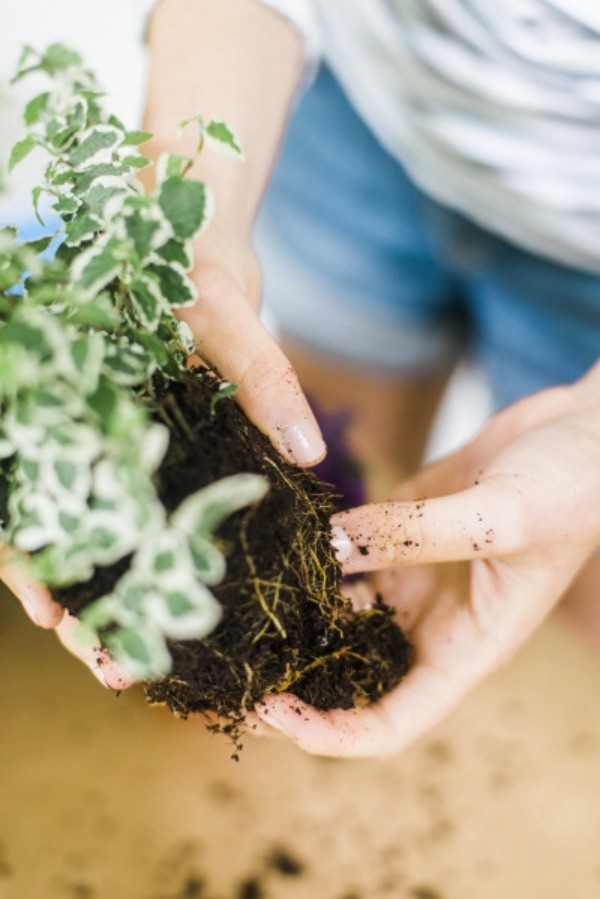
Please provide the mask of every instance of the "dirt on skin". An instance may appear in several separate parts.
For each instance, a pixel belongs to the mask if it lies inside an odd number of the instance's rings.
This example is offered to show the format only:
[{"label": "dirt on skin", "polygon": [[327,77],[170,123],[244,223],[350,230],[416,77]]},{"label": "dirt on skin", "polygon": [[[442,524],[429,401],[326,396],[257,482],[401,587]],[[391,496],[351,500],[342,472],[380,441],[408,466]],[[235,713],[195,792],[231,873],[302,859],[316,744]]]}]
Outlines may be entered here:
[{"label": "dirt on skin", "polygon": [[[311,473],[287,464],[230,398],[213,399],[219,383],[215,376],[206,371],[192,373],[180,382],[155,381],[153,396],[146,398],[156,419],[167,424],[171,433],[170,445],[158,477],[158,492],[167,509],[174,510],[186,496],[219,478],[239,472],[256,472],[267,476],[271,489],[261,503],[232,515],[217,534],[227,560],[226,579],[213,591],[225,610],[218,628],[205,639],[169,642],[174,664],[170,674],[145,686],[150,702],[165,703],[179,716],[208,711],[234,722],[267,694],[289,692],[318,709],[348,708],[373,702],[397,685],[413,662],[413,649],[393,620],[393,612],[381,601],[357,614],[340,592],[340,568],[331,549],[329,518],[333,510],[332,492]],[[98,596],[109,591],[130,563],[127,558],[111,568],[98,570],[90,582],[56,591],[57,598],[75,615]]]}]

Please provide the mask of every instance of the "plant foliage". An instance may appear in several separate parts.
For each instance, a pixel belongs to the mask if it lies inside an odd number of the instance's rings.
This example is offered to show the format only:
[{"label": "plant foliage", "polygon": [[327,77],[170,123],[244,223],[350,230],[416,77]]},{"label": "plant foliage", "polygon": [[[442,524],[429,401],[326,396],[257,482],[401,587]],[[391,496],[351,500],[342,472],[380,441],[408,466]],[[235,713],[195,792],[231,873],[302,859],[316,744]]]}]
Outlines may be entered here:
[{"label": "plant foliage", "polygon": [[[185,177],[193,160],[173,154],[160,159],[155,194],[146,195],[136,176],[149,162],[138,149],[151,135],[141,131],[128,131],[118,119],[104,112],[97,82],[76,52],[56,43],[41,54],[28,47],[24,49],[15,80],[37,70],[47,74],[51,87],[28,102],[23,115],[28,134],[13,147],[9,169],[37,148],[49,157],[43,183],[33,189],[33,204],[39,217],[39,199],[45,194],[62,222],[57,232],[39,241],[20,244],[12,228],[0,232],[0,539],[27,555],[35,577],[51,586],[83,582],[93,577],[95,569],[131,556],[130,566],[110,594],[99,598],[81,614],[86,637],[100,640],[133,676],[150,680],[171,668],[166,639],[201,638],[219,622],[220,607],[209,588],[224,578],[225,560],[213,536],[220,523],[237,509],[259,500],[266,491],[265,478],[250,474],[233,475],[191,496],[169,517],[157,495],[154,476],[167,449],[168,429],[151,420],[148,404],[156,371],[170,379],[181,377],[194,344],[190,329],[174,317],[172,309],[194,304],[197,294],[191,277],[193,241],[208,224],[213,200],[205,183]],[[199,151],[205,143],[241,157],[238,139],[226,124],[194,119],[200,131]],[[60,244],[51,261],[39,258],[52,242]]]}]

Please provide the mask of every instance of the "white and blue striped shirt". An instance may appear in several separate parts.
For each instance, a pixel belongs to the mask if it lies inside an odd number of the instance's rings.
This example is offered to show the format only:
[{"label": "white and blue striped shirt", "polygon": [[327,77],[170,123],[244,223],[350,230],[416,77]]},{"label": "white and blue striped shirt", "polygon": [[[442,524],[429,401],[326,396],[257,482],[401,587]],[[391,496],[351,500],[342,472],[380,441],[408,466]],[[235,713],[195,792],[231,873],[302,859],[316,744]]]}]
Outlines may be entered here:
[{"label": "white and blue striped shirt", "polygon": [[456,209],[494,233],[535,252],[574,267],[600,271],[600,5],[591,0],[401,0],[261,0],[291,19],[306,37],[309,58],[321,51],[336,73],[355,107],[389,151],[405,165],[417,183],[435,199]]}]

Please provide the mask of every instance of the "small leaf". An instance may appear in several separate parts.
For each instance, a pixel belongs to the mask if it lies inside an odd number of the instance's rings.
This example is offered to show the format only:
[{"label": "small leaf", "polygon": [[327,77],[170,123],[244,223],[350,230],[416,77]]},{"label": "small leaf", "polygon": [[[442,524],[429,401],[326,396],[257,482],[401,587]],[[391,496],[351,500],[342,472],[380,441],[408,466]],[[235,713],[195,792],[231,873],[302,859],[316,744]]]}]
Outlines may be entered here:
[{"label": "small leaf", "polygon": [[97,126],[84,137],[76,148],[69,156],[69,163],[76,168],[89,164],[105,151],[114,147],[121,139],[121,134],[117,129],[107,126]]},{"label": "small leaf", "polygon": [[123,165],[136,169],[143,169],[153,164],[152,161],[142,155],[130,155],[122,157],[122,161]]},{"label": "small leaf", "polygon": [[217,585],[222,581],[226,571],[226,564],[224,556],[212,542],[206,537],[198,534],[188,535],[189,546],[194,565],[196,576],[204,583],[210,585]]},{"label": "small leaf", "polygon": [[121,146],[138,146],[146,142],[153,136],[152,132],[140,130],[135,130],[133,131],[127,131],[121,143]]},{"label": "small leaf", "polygon": [[204,130],[207,143],[211,148],[222,155],[234,157],[240,160],[244,160],[244,154],[239,140],[231,128],[225,122],[217,120],[211,120]]},{"label": "small leaf", "polygon": [[187,322],[183,321],[177,321],[177,331],[179,339],[184,348],[187,355],[190,355],[195,352],[196,348],[195,338],[191,329]]},{"label": "small leaf", "polygon": [[66,245],[71,247],[78,246],[83,242],[91,240],[98,232],[103,225],[97,216],[83,214],[78,216],[68,223],[65,230],[65,241]]},{"label": "small leaf", "polygon": [[62,195],[52,207],[60,216],[71,215],[77,212],[81,202],[78,198]]},{"label": "small leaf", "polygon": [[223,478],[198,491],[184,500],[171,517],[172,527],[188,535],[201,534],[212,534],[226,518],[238,510],[262,499],[268,491],[268,481],[263,475],[241,473]]},{"label": "small leaf", "polygon": [[210,403],[210,410],[213,414],[215,407],[219,401],[227,397],[233,396],[239,389],[239,385],[234,383],[224,382],[219,385],[219,386],[216,392],[211,396]]},{"label": "small leaf", "polygon": [[50,92],[45,92],[35,97],[26,104],[24,112],[24,121],[27,126],[30,127],[38,122],[46,108],[50,97]]},{"label": "small leaf", "polygon": [[157,283],[149,278],[142,279],[140,278],[133,281],[130,287],[130,295],[133,311],[139,322],[154,332],[159,323],[163,309],[163,305]]},{"label": "small leaf", "polygon": [[115,177],[129,173],[125,165],[108,162],[103,162],[91,165],[80,172],[70,173],[74,181],[76,191],[82,195],[89,191],[97,179],[102,178],[105,182],[107,177],[111,178],[114,187]]},{"label": "small leaf", "polygon": [[116,662],[120,666],[132,677],[146,680],[153,679],[165,674],[170,670],[172,663],[171,657],[159,629],[148,624],[142,628],[130,629],[120,628],[106,635],[105,642]]},{"label": "small leaf", "polygon": [[98,242],[87,250],[80,254],[73,264],[72,269],[72,276],[75,281],[79,280],[80,287],[90,294],[101,289],[112,280],[119,271],[121,263],[117,253],[121,243],[115,238],[110,238],[107,242]]},{"label": "small leaf", "polygon": [[164,634],[172,639],[182,640],[202,638],[212,631],[222,618],[222,609],[209,590],[198,584],[194,584],[183,590],[172,590],[161,593],[155,592],[150,596],[148,604],[148,614]]},{"label": "small leaf", "polygon": [[162,183],[158,196],[158,202],[163,212],[170,223],[176,237],[185,240],[195,236],[207,222],[210,206],[207,188],[202,182],[195,180],[186,181],[178,177],[171,177]]},{"label": "small leaf", "polygon": [[160,227],[159,223],[148,216],[148,214],[145,210],[135,209],[125,215],[124,221],[127,234],[132,241],[139,256],[143,260],[147,258],[153,246],[153,240]]},{"label": "small leaf", "polygon": [[155,253],[168,263],[175,262],[179,264],[185,271],[189,271],[192,267],[192,260],[191,255],[188,251],[186,243],[175,238],[172,238],[156,249]]},{"label": "small leaf", "polygon": [[117,384],[124,386],[135,386],[148,379],[156,367],[156,361],[137,346],[113,346],[112,354],[105,357],[104,362],[104,372]]},{"label": "small leaf", "polygon": [[172,178],[182,179],[182,171],[193,164],[193,158],[176,154],[162,154],[158,160],[157,169],[157,181],[159,185]]},{"label": "small leaf", "polygon": [[16,143],[13,147],[9,158],[8,167],[8,171],[11,172],[15,166],[25,158],[37,145],[37,140],[34,136],[29,135]]},{"label": "small leaf", "polygon": [[147,267],[147,271],[157,278],[160,288],[161,294],[170,306],[177,306],[177,307],[189,305],[195,302],[197,298],[197,290],[193,282],[182,272],[178,272],[174,266],[152,264]]},{"label": "small leaf", "polygon": [[69,68],[82,65],[82,58],[78,53],[59,43],[54,43],[48,47],[41,59],[41,67],[51,75]]},{"label": "small leaf", "polygon": [[85,195],[85,202],[89,212],[94,215],[104,217],[106,207],[109,201],[118,196],[125,194],[126,189],[124,185],[118,185],[94,184],[91,188]]},{"label": "small leaf", "polygon": [[32,191],[32,201],[33,203],[35,216],[38,222],[44,227],[44,223],[39,212],[39,203],[41,196],[43,192],[43,188],[39,186],[35,186]]},{"label": "small leaf", "polygon": [[84,394],[93,393],[97,388],[105,349],[103,340],[93,335],[82,335],[71,341],[69,345],[69,352],[70,360],[73,366],[77,385]]},{"label": "small leaf", "polygon": [[54,235],[50,235],[39,239],[26,242],[25,246],[35,253],[40,254],[46,250],[50,245],[54,239]]}]

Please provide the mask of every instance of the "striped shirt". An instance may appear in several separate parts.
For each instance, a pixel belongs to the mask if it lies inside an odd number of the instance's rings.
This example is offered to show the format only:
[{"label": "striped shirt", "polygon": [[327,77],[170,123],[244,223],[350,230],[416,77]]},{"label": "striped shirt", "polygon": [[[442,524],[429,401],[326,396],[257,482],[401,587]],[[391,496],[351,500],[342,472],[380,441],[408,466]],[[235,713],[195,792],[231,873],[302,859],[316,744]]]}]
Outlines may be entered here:
[{"label": "striped shirt", "polygon": [[309,56],[315,58],[318,47],[339,78],[352,103],[388,150],[401,162],[425,192],[513,243],[569,266],[600,272],[600,5],[591,0],[405,0],[261,0],[292,20],[305,36]]}]

